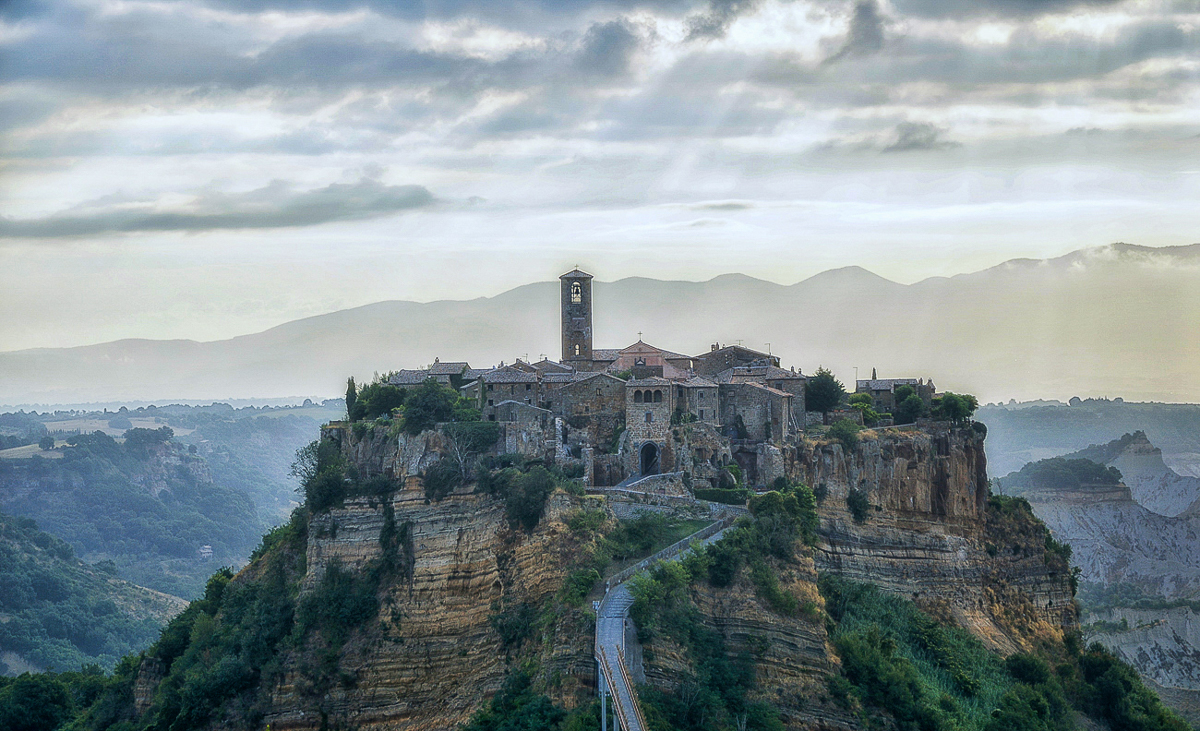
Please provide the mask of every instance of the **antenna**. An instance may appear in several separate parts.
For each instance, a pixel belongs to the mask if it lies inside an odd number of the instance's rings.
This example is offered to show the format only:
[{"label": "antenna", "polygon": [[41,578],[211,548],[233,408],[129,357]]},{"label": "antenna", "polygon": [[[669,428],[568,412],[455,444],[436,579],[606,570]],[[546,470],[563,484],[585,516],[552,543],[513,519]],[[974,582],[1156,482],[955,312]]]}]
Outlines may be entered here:
[{"label": "antenna", "polygon": [[768,354],[771,355],[771,343],[769,342],[765,343],[765,344],[768,349]]}]

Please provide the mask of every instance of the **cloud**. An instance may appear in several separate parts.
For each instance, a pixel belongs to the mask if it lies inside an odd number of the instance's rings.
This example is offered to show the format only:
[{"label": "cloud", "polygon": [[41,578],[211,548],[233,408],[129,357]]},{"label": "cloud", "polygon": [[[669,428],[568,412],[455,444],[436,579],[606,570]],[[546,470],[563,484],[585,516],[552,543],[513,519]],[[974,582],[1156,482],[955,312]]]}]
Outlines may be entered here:
[{"label": "cloud", "polygon": [[335,184],[309,191],[296,191],[280,180],[257,190],[235,194],[210,192],[199,195],[190,206],[159,208],[149,201],[123,201],[111,196],[79,206],[75,209],[41,218],[16,220],[0,216],[0,238],[54,238],[129,232],[196,231],[239,229],[265,229],[310,226],[336,221],[374,218],[430,206],[436,201],[425,187],[414,185],[386,185],[366,175],[355,183]]},{"label": "cloud", "polygon": [[754,11],[761,4],[760,0],[710,0],[708,8],[702,12],[691,15],[686,19],[687,35],[685,41],[718,39],[723,38],[734,21],[740,16]]},{"label": "cloud", "polygon": [[845,42],[839,51],[828,59],[827,63],[850,57],[866,56],[876,53],[882,49],[884,44],[884,20],[876,0],[862,0],[856,3]]},{"label": "cloud", "polygon": [[902,122],[896,125],[894,142],[883,148],[882,152],[889,153],[944,149],[959,146],[956,142],[945,140],[942,135],[946,130],[930,123],[920,122]]},{"label": "cloud", "polygon": [[1123,0],[971,0],[964,2],[955,2],[947,0],[893,0],[893,6],[899,14],[905,15],[938,18],[1013,17],[1034,16],[1061,12],[1089,7],[1102,7],[1118,4]]},{"label": "cloud", "polygon": [[631,24],[623,19],[604,23],[597,23],[590,26],[582,41],[580,49],[575,58],[575,66],[587,75],[606,77],[617,77],[626,75],[629,71],[633,56],[640,47],[641,41],[634,32]]}]

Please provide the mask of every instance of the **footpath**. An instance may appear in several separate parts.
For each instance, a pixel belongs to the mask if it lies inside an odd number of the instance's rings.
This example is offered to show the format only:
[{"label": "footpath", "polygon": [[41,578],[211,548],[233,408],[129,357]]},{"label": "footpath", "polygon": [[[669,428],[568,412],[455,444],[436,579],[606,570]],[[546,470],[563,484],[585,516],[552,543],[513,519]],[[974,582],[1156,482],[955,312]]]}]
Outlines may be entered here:
[{"label": "footpath", "polygon": [[611,694],[613,708],[621,731],[643,731],[645,724],[637,700],[636,690],[626,662],[625,647],[626,627],[633,598],[627,585],[629,579],[660,561],[673,559],[697,548],[701,548],[720,539],[739,515],[732,511],[710,525],[609,578],[606,582],[606,592],[603,600],[594,603],[597,618],[594,654],[600,670],[600,693],[602,713],[602,731],[608,731],[606,695]]}]

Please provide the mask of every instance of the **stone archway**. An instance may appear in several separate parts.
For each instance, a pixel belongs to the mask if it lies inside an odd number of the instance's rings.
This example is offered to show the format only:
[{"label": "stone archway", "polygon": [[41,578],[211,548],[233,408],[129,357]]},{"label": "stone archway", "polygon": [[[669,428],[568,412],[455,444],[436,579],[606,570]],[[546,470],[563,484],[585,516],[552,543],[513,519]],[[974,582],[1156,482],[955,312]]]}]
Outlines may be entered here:
[{"label": "stone archway", "polygon": [[652,442],[647,442],[640,448],[640,474],[644,476],[649,475],[658,474],[660,470],[661,455],[658,446]]}]

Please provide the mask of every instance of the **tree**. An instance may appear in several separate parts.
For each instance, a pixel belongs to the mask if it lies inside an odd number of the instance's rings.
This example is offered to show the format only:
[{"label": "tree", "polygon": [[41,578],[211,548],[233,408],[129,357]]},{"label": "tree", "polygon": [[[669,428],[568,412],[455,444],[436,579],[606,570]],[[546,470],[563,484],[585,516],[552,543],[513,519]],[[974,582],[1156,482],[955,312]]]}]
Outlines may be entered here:
[{"label": "tree", "polygon": [[[902,401],[898,400],[894,412],[895,424],[908,424],[913,423],[925,413],[925,405],[922,399],[914,392],[908,395]],[[898,394],[903,389],[896,389]]]},{"label": "tree", "polygon": [[55,446],[55,441],[54,437],[48,435],[41,438],[39,442],[39,448],[44,451],[52,450]]},{"label": "tree", "polygon": [[355,382],[352,376],[347,379],[347,388],[345,398],[347,412],[347,416],[349,419],[354,412],[355,404],[357,400],[357,391]]},{"label": "tree", "polygon": [[873,399],[869,394],[863,393],[857,393],[850,396],[849,401],[851,408],[857,409],[862,413],[864,424],[869,427],[873,426],[880,420],[880,414],[876,412],[873,406]]},{"label": "tree", "polygon": [[428,378],[405,399],[404,418],[404,428],[407,433],[415,435],[440,423],[452,421],[459,398],[456,391],[438,383],[432,378]]},{"label": "tree", "polygon": [[827,413],[839,404],[846,394],[843,384],[834,377],[830,370],[820,366],[816,373],[806,384],[805,393],[807,408],[813,411]]},{"label": "tree", "polygon": [[25,673],[0,690],[0,726],[11,731],[52,731],[70,717],[73,704],[67,688],[54,676],[47,674],[32,675]]},{"label": "tree", "polygon": [[947,392],[933,401],[932,413],[934,417],[960,423],[970,418],[978,406],[977,398],[968,394],[961,395]]}]

